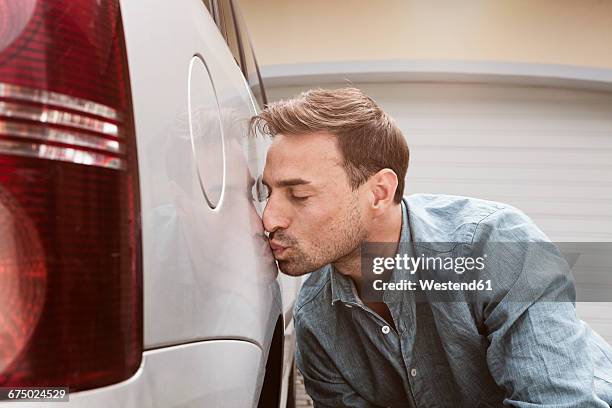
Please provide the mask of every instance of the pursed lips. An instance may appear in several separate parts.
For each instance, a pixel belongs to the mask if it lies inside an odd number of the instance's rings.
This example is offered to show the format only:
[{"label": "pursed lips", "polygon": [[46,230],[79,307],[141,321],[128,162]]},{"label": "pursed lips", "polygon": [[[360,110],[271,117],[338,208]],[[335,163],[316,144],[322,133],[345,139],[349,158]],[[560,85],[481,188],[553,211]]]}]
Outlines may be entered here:
[{"label": "pursed lips", "polygon": [[278,256],[282,254],[287,248],[288,247],[279,244],[273,241],[270,241],[270,248],[271,248],[273,252],[275,257],[278,258]]}]

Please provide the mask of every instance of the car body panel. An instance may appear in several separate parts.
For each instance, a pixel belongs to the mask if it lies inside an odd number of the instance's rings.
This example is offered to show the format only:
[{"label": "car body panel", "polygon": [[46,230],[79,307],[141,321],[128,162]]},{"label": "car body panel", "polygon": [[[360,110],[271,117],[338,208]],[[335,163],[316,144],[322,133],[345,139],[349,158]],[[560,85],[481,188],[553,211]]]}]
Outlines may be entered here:
[{"label": "car body panel", "polygon": [[[248,136],[248,120],[256,111],[244,78],[203,3],[197,0],[174,2],[148,1],[146,9],[141,2],[121,1],[132,89],[140,171],[142,206],[145,336],[145,349],[212,338],[238,338],[268,346],[278,316],[283,312],[275,263],[264,236],[259,211],[250,195],[250,185],[262,168],[264,149],[257,146],[258,141]],[[218,132],[218,116],[220,112],[225,156],[225,184],[222,200],[215,210],[209,207],[201,187],[190,133],[189,90],[190,63],[195,54],[201,57],[211,76],[218,103],[218,112],[206,105],[201,106],[200,119],[209,120],[212,126],[202,126],[204,132]],[[199,161],[207,162],[200,152]]]},{"label": "car body panel", "polygon": [[70,394],[68,403],[64,402],[48,403],[46,407],[95,408],[118,408],[137,407],[141,408],[166,407],[224,407],[231,408],[257,406],[257,401],[254,397],[258,388],[258,371],[263,361],[261,348],[251,343],[243,341],[229,341],[215,340],[145,351],[139,371],[127,381],[96,389]]}]

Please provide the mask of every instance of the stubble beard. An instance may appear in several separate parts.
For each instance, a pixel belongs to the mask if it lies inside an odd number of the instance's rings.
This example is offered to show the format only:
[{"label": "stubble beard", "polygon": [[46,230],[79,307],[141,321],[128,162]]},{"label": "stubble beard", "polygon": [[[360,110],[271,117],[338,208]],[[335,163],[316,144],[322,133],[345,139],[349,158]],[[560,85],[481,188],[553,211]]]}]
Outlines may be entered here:
[{"label": "stubble beard", "polygon": [[329,226],[325,236],[313,243],[311,249],[306,251],[300,246],[299,242],[295,242],[291,249],[293,253],[290,259],[286,260],[277,260],[280,271],[291,276],[300,276],[317,270],[330,263],[343,262],[347,262],[350,257],[359,256],[360,246],[367,236],[366,232],[362,225],[361,213],[358,206],[358,200],[351,200],[351,205],[342,218],[338,219]]}]

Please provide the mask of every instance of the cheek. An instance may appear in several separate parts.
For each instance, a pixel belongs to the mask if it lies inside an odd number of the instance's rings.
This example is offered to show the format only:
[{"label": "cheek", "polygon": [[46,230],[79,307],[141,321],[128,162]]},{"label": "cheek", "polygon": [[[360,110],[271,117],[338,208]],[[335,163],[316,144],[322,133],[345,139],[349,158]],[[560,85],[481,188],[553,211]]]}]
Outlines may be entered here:
[{"label": "cheek", "polygon": [[310,208],[305,208],[297,213],[297,216],[293,223],[294,227],[294,233],[298,235],[298,239],[303,238],[308,238],[316,237],[318,232],[329,222],[330,216],[316,207]]},{"label": "cheek", "polygon": [[300,223],[299,221],[300,229],[303,233],[303,237],[315,241],[322,240],[322,238],[331,236],[335,233],[337,224],[342,219],[342,207],[326,207],[322,205],[313,204],[310,208],[304,210],[299,213]]}]

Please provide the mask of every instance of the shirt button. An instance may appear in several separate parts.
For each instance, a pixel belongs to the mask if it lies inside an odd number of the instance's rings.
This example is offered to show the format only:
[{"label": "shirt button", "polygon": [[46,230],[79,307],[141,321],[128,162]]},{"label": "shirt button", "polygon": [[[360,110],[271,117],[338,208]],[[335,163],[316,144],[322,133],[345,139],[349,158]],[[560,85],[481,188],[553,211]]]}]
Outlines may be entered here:
[{"label": "shirt button", "polygon": [[410,370],[412,371],[410,372],[412,377],[415,377],[417,373],[417,370],[414,368]]},{"label": "shirt button", "polygon": [[382,330],[383,334],[387,334],[391,331],[390,330],[389,326],[386,325],[382,327]]}]

